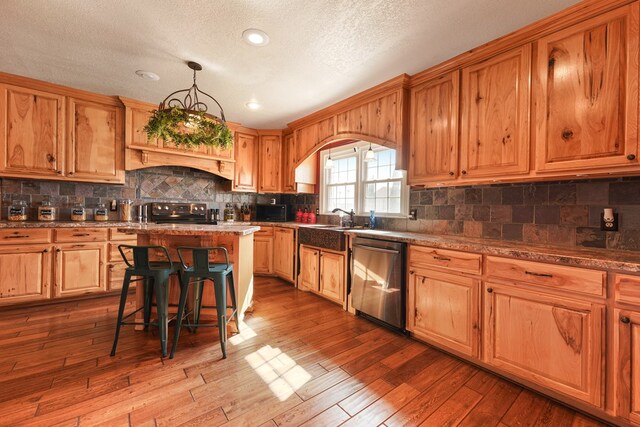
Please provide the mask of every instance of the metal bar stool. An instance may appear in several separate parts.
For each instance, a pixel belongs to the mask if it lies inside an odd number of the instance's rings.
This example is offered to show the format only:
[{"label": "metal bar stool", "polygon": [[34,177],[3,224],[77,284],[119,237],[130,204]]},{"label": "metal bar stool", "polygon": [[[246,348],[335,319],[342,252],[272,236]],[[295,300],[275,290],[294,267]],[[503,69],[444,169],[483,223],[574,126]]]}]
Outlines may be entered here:
[{"label": "metal bar stool", "polygon": [[[111,356],[115,356],[121,325],[144,325],[146,331],[150,323],[150,319],[154,292],[156,299],[158,320],[157,324],[159,328],[162,356],[167,357],[167,347],[168,325],[170,320],[168,316],[168,297],[169,275],[179,272],[179,266],[173,264],[167,250],[164,246],[143,246],[119,245],[118,249],[127,266],[122,287],[116,330]],[[125,316],[124,313],[130,282],[142,281],[144,285],[144,305]],[[150,261],[149,250],[162,250],[167,261]],[[140,311],[144,310],[143,322],[126,322],[128,318]],[[126,250],[132,250],[133,265],[127,258],[125,254]],[[133,276],[139,276],[139,278],[131,280]]]},{"label": "metal bar stool", "polygon": [[[173,344],[170,357],[173,358],[178,343],[181,327],[186,326],[190,328],[205,327],[218,327],[223,358],[226,358],[227,326],[231,317],[235,318],[237,331],[239,332],[239,325],[233,271],[233,267],[229,262],[228,252],[225,247],[178,247],[177,252],[182,264],[181,278],[181,292]],[[203,285],[207,281],[212,282],[214,287],[218,324],[200,324],[200,314],[202,301]],[[190,313],[185,314],[185,307],[190,284],[194,284],[194,292],[193,323],[183,323],[183,319]],[[220,251],[224,253],[225,263],[210,263],[209,256],[212,251]],[[191,251],[192,259],[192,267],[186,264],[183,255],[183,251]],[[231,307],[227,307],[227,284],[231,301]],[[231,308],[232,312],[228,319],[226,309]]]}]

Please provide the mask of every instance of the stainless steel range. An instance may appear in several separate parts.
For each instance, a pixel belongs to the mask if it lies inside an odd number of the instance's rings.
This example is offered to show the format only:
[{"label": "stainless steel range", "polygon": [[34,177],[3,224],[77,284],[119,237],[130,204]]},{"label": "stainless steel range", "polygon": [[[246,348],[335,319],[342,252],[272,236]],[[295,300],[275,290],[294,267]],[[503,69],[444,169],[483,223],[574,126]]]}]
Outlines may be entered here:
[{"label": "stainless steel range", "polygon": [[150,221],[160,224],[165,223],[180,223],[203,224],[216,224],[215,218],[209,218],[207,214],[207,207],[205,203],[150,203]]}]

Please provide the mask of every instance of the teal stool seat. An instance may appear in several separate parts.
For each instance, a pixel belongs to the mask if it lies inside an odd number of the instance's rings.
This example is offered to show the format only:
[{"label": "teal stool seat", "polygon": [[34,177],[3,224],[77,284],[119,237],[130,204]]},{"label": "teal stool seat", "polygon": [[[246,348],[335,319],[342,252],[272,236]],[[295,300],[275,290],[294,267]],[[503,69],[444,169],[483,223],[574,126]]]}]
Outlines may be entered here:
[{"label": "teal stool seat", "polygon": [[[174,337],[170,358],[174,357],[179,338],[180,331],[183,326],[191,328],[204,327],[218,327],[223,358],[226,358],[227,326],[232,316],[235,320],[236,326],[239,333],[239,323],[233,272],[233,267],[229,262],[228,253],[225,247],[178,247],[177,252],[182,264],[180,300]],[[214,288],[216,302],[217,324],[200,324],[200,314],[202,302],[203,286],[206,282],[212,283]],[[183,323],[184,318],[188,318],[188,312],[185,316],[185,307],[190,285],[194,285],[194,303],[192,312],[193,318],[193,323]],[[213,263],[209,261],[211,253],[216,251],[223,252],[225,259],[225,263]],[[183,255],[183,251],[190,251],[193,259],[191,267],[186,264]],[[227,285],[232,306],[227,307]],[[227,317],[227,308],[231,308],[233,312]]]},{"label": "teal stool seat", "polygon": [[[159,329],[162,356],[167,357],[167,342],[169,317],[168,316],[168,291],[170,274],[178,274],[180,267],[173,264],[166,248],[162,246],[143,246],[119,245],[118,249],[127,266],[122,286],[115,336],[111,356],[115,356],[121,325],[144,325],[146,331],[151,323],[150,321],[153,297],[155,293],[158,320],[157,325]],[[130,282],[142,281],[144,288],[144,302],[143,306],[126,315],[124,313]],[[149,250],[161,250],[167,261],[150,261]],[[126,320],[140,311],[144,309],[143,322],[129,322]],[[124,253],[128,250],[132,251],[133,264],[129,260]],[[140,278],[132,280],[132,277]]]}]

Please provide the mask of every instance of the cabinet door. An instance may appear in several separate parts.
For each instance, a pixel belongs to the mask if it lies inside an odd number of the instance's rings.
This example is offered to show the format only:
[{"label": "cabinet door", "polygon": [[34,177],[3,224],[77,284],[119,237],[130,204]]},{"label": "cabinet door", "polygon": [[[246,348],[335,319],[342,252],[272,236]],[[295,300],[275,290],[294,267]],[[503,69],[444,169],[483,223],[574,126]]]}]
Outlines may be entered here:
[{"label": "cabinet door", "polygon": [[313,291],[319,291],[319,258],[320,253],[319,250],[314,249],[304,246],[300,246],[300,270],[298,282],[298,286],[306,288]]},{"label": "cabinet door", "polygon": [[462,74],[461,161],[460,165],[462,178],[473,178],[527,173],[529,169],[529,114],[531,45],[527,45],[516,49],[463,69]]},{"label": "cabinet door", "polygon": [[409,175],[409,183],[413,184],[430,181],[455,179],[457,175],[458,139],[459,76],[458,70],[425,83],[411,90],[411,102],[412,108]]},{"label": "cabinet door", "polygon": [[269,274],[273,272],[273,236],[254,236],[254,245],[253,249],[254,257],[253,269],[254,273]]},{"label": "cabinet door", "polygon": [[485,362],[525,379],[596,406],[602,407],[603,343],[603,321],[604,305],[550,296],[531,291],[518,290],[508,286],[486,283],[484,301],[484,358]]},{"label": "cabinet door", "polygon": [[282,192],[296,192],[295,173],[295,151],[293,134],[284,136],[282,148],[282,170],[281,174],[282,180]]},{"label": "cabinet door", "polygon": [[258,169],[257,146],[257,136],[241,132],[236,132],[234,145],[235,151],[235,172],[233,186],[233,190],[244,191],[257,191],[257,175]]},{"label": "cabinet door", "polygon": [[294,235],[294,231],[295,230],[275,227],[274,230],[274,252],[274,273],[278,276],[285,280],[290,281],[294,281],[294,252],[295,248]]},{"label": "cabinet door", "polygon": [[536,90],[536,145],[537,169],[543,171],[638,166],[638,48],[639,28],[638,3],[634,3],[540,39],[537,43],[538,48]]},{"label": "cabinet door", "polygon": [[335,301],[342,303],[344,300],[344,273],[345,263],[343,255],[325,252],[322,252],[320,256],[320,293],[325,296]]},{"label": "cabinet door", "polygon": [[162,141],[156,138],[149,139],[144,129],[148,122],[151,115],[152,108],[146,109],[131,107],[127,108],[126,125],[125,123],[126,140],[127,146],[132,146],[140,148],[158,148],[162,146]]},{"label": "cabinet door", "polygon": [[5,173],[23,175],[33,178],[50,178],[62,175],[64,166],[64,116],[65,112],[64,97],[50,93],[8,85],[0,85],[0,170]]},{"label": "cabinet door", "polygon": [[276,135],[261,135],[260,140],[259,171],[259,192],[280,192],[280,178],[281,140],[280,136]]},{"label": "cabinet door", "polygon": [[84,244],[62,245],[57,247],[55,253],[55,274],[56,278],[55,289],[55,296],[60,296],[89,293],[105,291],[105,264],[106,244],[102,243],[92,243],[90,244]]},{"label": "cabinet door", "polygon": [[640,313],[628,310],[621,310],[615,309],[615,315],[616,323],[614,329],[616,333],[616,346],[614,350],[614,370],[616,377],[614,381],[615,386],[616,414],[629,419],[633,423],[640,425]]},{"label": "cabinet door", "polygon": [[85,179],[95,181],[118,182],[124,182],[123,152],[122,137],[123,130],[122,125],[122,108],[111,105],[106,105],[88,101],[70,98],[68,103],[69,131],[69,143],[67,153],[67,176],[77,179]]},{"label": "cabinet door", "polygon": [[18,246],[6,246],[0,248],[0,304],[46,299],[50,297],[51,270],[51,246],[35,245],[31,246],[25,245]]},{"label": "cabinet door", "polygon": [[418,337],[423,338],[470,356],[478,357],[479,327],[479,281],[471,278],[426,270],[410,270],[410,277],[408,323],[408,329]]}]

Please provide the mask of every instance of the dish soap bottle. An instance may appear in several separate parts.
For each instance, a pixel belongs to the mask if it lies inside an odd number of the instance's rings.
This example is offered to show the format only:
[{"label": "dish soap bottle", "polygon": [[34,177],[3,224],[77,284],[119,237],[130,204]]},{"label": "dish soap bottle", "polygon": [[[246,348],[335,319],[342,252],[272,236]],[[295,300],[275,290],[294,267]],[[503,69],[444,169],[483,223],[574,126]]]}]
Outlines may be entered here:
[{"label": "dish soap bottle", "polygon": [[376,227],[376,222],[375,211],[373,210],[370,211],[369,228],[371,229],[375,229]]}]

